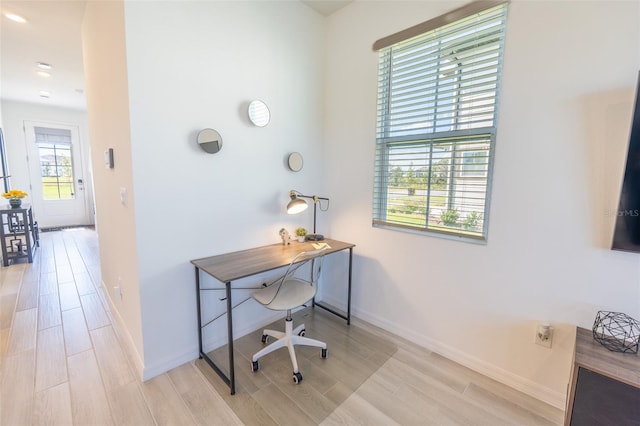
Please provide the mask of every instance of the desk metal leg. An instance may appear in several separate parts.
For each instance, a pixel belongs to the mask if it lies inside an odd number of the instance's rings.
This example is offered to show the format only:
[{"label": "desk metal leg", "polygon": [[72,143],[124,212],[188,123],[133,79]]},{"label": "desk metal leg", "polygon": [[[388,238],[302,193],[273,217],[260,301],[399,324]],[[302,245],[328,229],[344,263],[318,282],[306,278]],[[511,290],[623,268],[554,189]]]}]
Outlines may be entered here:
[{"label": "desk metal leg", "polygon": [[350,325],[351,315],[351,304],[352,282],[352,258],[353,248],[349,248],[349,256],[348,279],[348,294],[347,317],[347,324]]},{"label": "desk metal leg", "polygon": [[207,363],[230,388],[230,394],[235,395],[235,374],[233,350],[233,330],[232,323],[231,282],[225,283],[226,287],[227,308],[228,330],[229,362],[229,378],[204,351],[203,344],[203,332],[201,312],[200,280],[199,267],[195,268],[196,279],[197,311],[199,353],[200,359],[204,359]]},{"label": "desk metal leg", "polygon": [[350,325],[351,315],[351,300],[352,278],[352,258],[353,248],[349,248],[349,256],[348,279],[348,285],[347,308],[347,314],[346,316],[335,310],[316,301],[315,302],[315,297],[312,301],[312,306],[317,306],[347,321],[347,325]]},{"label": "desk metal leg", "polygon": [[231,395],[235,395],[235,377],[234,358],[233,337],[232,314],[232,306],[233,308],[231,297],[231,282],[225,283],[226,287],[227,309],[228,333],[229,369],[230,374],[229,381],[230,391]]},{"label": "desk metal leg", "polygon": [[198,328],[199,356],[201,360],[203,357],[202,328],[201,306],[200,287],[200,278],[199,269],[197,266],[195,269],[196,295],[197,299],[197,316]]}]

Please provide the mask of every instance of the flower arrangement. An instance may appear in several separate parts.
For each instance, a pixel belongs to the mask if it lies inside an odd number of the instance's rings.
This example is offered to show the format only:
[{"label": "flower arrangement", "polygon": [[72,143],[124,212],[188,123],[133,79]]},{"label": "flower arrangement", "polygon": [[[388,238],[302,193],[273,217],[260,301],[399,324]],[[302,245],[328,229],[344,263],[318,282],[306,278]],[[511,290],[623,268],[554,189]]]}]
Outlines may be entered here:
[{"label": "flower arrangement", "polygon": [[14,199],[21,199],[27,196],[29,194],[23,191],[13,189],[9,191],[2,194],[2,197],[9,200]]},{"label": "flower arrangement", "polygon": [[10,203],[11,208],[21,208],[22,199],[28,195],[25,191],[17,190],[13,189],[9,191],[2,194],[2,197],[9,200],[9,205]]}]

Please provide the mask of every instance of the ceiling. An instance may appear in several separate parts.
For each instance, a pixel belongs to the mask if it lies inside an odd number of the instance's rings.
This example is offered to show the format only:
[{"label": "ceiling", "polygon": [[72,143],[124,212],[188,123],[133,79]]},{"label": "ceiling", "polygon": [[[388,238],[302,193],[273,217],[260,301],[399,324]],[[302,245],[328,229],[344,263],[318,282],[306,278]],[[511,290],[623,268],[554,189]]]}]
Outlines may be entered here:
[{"label": "ceiling", "polygon": [[[81,24],[86,2],[77,0],[71,1],[7,1],[1,0],[0,5],[3,13],[10,11],[26,18],[27,23],[18,23],[7,19],[4,15],[0,17],[0,96],[4,99],[67,107],[77,109],[85,109],[84,85],[81,38]],[[36,62],[44,62],[52,65],[49,77],[43,77],[37,74]],[[50,92],[50,98],[40,97],[41,89]]]},{"label": "ceiling", "polygon": [[312,8],[324,16],[328,16],[352,2],[354,0],[344,0],[340,1],[336,0],[300,0],[305,4]]},{"label": "ceiling", "polygon": [[[81,26],[86,0],[36,0],[18,0],[10,1],[0,0],[1,13],[11,12],[26,18],[27,23],[18,23],[7,19],[4,15],[0,17],[0,98],[8,100],[13,100],[82,110],[86,109],[82,57]],[[354,0],[337,1],[333,0],[300,0],[305,4],[327,17]],[[44,62],[52,65],[49,77],[44,77],[36,73],[37,69],[36,62]],[[50,94],[48,98],[40,96],[40,91],[46,91]]]}]

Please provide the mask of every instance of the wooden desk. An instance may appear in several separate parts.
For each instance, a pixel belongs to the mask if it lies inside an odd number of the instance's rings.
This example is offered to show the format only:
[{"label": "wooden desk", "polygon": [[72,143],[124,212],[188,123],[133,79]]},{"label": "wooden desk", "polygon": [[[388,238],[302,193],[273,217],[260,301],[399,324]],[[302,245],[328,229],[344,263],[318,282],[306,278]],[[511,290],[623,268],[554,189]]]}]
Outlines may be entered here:
[{"label": "wooden desk", "polygon": [[[197,312],[199,332],[199,354],[229,386],[231,395],[235,394],[235,374],[233,349],[232,302],[232,282],[244,278],[283,267],[288,266],[294,257],[301,252],[315,250],[311,242],[299,243],[293,242],[289,245],[275,244],[251,249],[193,260],[191,262],[195,267],[195,274],[197,301]],[[203,350],[203,334],[201,296],[200,275],[201,271],[225,284],[229,367],[229,375],[228,377]],[[349,249],[348,274],[347,314],[344,315],[314,300],[312,306],[317,306],[330,312],[346,320],[350,325],[351,308],[352,256],[354,244],[328,239],[322,241],[332,248],[323,251],[320,256],[331,254]]]}]

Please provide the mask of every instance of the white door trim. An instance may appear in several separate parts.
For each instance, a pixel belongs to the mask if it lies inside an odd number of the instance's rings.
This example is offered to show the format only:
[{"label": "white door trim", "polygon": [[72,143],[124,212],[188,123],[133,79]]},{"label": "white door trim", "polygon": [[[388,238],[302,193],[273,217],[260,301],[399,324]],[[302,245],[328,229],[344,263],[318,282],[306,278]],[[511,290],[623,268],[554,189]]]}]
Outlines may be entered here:
[{"label": "white door trim", "polygon": [[[51,227],[73,225],[89,225],[93,223],[91,219],[89,207],[89,201],[90,197],[89,193],[92,183],[88,181],[87,177],[91,174],[87,172],[86,161],[84,154],[84,145],[80,133],[80,128],[78,124],[61,122],[34,120],[24,120],[23,125],[27,156],[27,164],[29,172],[30,200],[34,208],[34,214],[40,222],[41,227]],[[47,213],[43,206],[44,202],[41,197],[41,181],[33,181],[36,177],[40,178],[40,164],[37,155],[37,149],[35,141],[35,127],[39,127],[68,130],[71,132],[72,144],[72,157],[74,172],[74,185],[77,189],[77,183],[78,179],[82,179],[84,188],[82,196],[82,217],[79,221],[83,223],[52,223],[50,218],[47,217]]]}]

